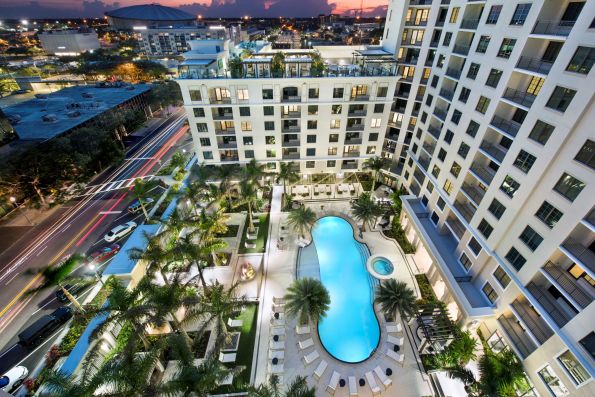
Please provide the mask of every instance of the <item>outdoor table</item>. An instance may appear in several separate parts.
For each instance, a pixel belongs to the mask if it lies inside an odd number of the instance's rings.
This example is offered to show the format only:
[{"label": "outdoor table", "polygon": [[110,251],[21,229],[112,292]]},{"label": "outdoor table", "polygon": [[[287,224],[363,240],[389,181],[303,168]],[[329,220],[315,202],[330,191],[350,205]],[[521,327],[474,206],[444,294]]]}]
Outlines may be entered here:
[{"label": "outdoor table", "polygon": [[387,368],[385,372],[387,376],[391,376],[393,372],[391,368]]},{"label": "outdoor table", "polygon": [[359,384],[361,387],[365,386],[366,383],[364,379],[362,378],[359,379]]},{"label": "outdoor table", "polygon": [[345,387],[346,383],[347,382],[343,379],[340,379],[339,382],[340,387]]},{"label": "outdoor table", "polygon": [[272,360],[272,364],[275,365],[279,364],[278,363],[278,359],[277,358],[273,358]]}]

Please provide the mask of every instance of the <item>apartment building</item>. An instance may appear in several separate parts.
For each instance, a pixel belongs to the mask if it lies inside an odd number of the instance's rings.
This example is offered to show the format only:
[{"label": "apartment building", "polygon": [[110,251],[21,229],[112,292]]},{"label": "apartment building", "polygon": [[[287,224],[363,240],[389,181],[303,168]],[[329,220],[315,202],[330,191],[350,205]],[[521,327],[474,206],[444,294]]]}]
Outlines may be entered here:
[{"label": "apartment building", "polygon": [[380,48],[369,48],[361,46],[327,46],[312,50],[273,50],[266,46],[243,60],[230,56],[229,42],[224,40],[199,40],[190,42],[191,50],[183,55],[185,59],[179,67],[179,81],[199,161],[209,164],[234,163],[245,163],[253,159],[267,164],[270,170],[276,170],[280,161],[293,161],[303,174],[360,170],[365,159],[379,155],[397,80],[394,56]]},{"label": "apartment building", "polygon": [[38,36],[41,46],[48,54],[52,54],[58,56],[76,56],[86,52],[92,52],[100,48],[100,45],[96,31],[88,28],[82,28],[77,30],[73,29],[65,30],[52,30],[39,32]]},{"label": "apartment building", "polygon": [[396,86],[382,153],[393,162],[386,175],[403,183],[411,193],[403,201],[402,223],[411,242],[416,245],[415,264],[427,275],[438,297],[447,304],[451,317],[471,330],[479,329],[495,350],[508,345],[519,356],[533,385],[532,396],[595,396],[595,304],[595,138],[594,73],[592,67],[595,57],[595,2],[559,0],[472,1],[390,0],[382,47],[395,55],[400,80]]},{"label": "apartment building", "polygon": [[184,26],[170,26],[134,27],[138,33],[141,52],[148,57],[168,57],[177,56],[189,50],[190,50],[190,41],[204,39],[225,39],[227,34],[225,26],[189,25]]}]

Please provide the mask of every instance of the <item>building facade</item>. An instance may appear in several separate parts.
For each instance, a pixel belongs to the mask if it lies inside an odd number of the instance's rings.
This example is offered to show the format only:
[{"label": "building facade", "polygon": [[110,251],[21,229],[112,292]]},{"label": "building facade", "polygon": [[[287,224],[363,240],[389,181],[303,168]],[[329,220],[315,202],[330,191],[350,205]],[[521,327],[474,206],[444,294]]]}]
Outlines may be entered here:
[{"label": "building facade", "polygon": [[170,26],[136,27],[134,31],[138,32],[141,52],[146,56],[151,57],[170,57],[177,56],[190,50],[189,42],[193,40],[208,39],[224,39],[226,36],[226,29],[222,26],[193,25],[191,26]]},{"label": "building facade", "polygon": [[39,40],[42,47],[47,53],[59,56],[76,56],[86,52],[91,52],[100,48],[100,45],[97,34],[94,29],[80,29],[78,30],[64,30],[46,31],[38,33]]},{"label": "building facade", "polygon": [[595,3],[582,1],[472,1],[390,0],[383,40],[384,50],[394,52],[400,74],[384,140],[383,155],[393,161],[385,175],[402,183],[410,193],[403,200],[402,224],[411,242],[416,245],[415,264],[426,274],[438,298],[445,302],[453,319],[470,329],[479,329],[495,350],[507,345],[520,357],[537,393],[542,396],[595,396],[594,368],[595,324],[595,140],[594,75],[592,69],[595,53]]}]

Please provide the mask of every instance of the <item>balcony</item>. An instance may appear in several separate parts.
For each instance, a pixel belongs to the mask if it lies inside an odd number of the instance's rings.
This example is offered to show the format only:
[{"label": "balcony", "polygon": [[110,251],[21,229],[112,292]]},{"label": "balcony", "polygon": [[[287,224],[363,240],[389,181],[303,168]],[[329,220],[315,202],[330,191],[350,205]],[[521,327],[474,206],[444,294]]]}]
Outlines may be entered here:
[{"label": "balcony", "polygon": [[221,113],[217,112],[213,112],[212,116],[213,120],[232,120],[233,118],[233,113],[231,112],[225,112]]},{"label": "balcony", "polygon": [[497,146],[491,143],[484,140],[480,145],[480,151],[489,158],[495,161],[500,164],[501,164],[505,157],[507,152],[499,148],[502,146]]},{"label": "balcony", "polygon": [[493,118],[489,125],[497,130],[501,131],[506,135],[512,138],[514,138],[518,132],[521,126],[521,124],[517,122],[511,120],[507,120],[495,114]]},{"label": "balcony", "polygon": [[567,238],[559,247],[562,252],[572,260],[577,263],[591,275],[595,274],[595,253],[588,248],[583,245],[579,242],[571,238]]},{"label": "balcony", "polygon": [[447,68],[445,75],[447,76],[457,80],[460,78],[461,74],[461,70],[453,69],[455,68]]},{"label": "balcony", "polygon": [[367,110],[365,109],[359,109],[355,110],[349,110],[348,113],[348,117],[365,117],[367,112]]},{"label": "balcony", "polygon": [[431,160],[431,157],[421,156],[420,157],[418,161],[420,165],[424,170],[428,171]]},{"label": "balcony", "polygon": [[533,341],[524,329],[519,325],[519,321],[511,311],[508,311],[500,316],[498,319],[500,325],[512,342],[520,356],[524,359],[528,357],[531,353],[537,349],[537,345]]},{"label": "balcony", "polygon": [[439,45],[439,40],[435,40],[430,42],[429,47],[434,48],[438,47]]},{"label": "balcony", "polygon": [[531,281],[526,287],[529,292],[539,303],[541,309],[549,315],[560,328],[564,326],[567,322],[571,320],[574,315],[570,315],[567,310],[562,310],[561,304],[549,293],[547,285],[539,285],[532,281]]},{"label": "balcony", "polygon": [[450,216],[446,219],[446,223],[450,230],[457,236],[459,240],[462,239],[463,235],[465,234],[466,230],[465,226],[461,223],[459,219],[454,216]]},{"label": "balcony", "polygon": [[226,129],[216,128],[215,131],[216,135],[234,135],[235,133],[235,127],[231,127],[233,128],[224,128]]},{"label": "balcony", "polygon": [[362,139],[361,137],[359,138],[352,138],[348,139],[346,138],[344,142],[345,145],[355,145],[362,144]]},{"label": "balcony", "polygon": [[441,130],[442,129],[431,124],[428,127],[428,131],[431,136],[432,136],[437,140],[440,138]]},{"label": "balcony", "polygon": [[281,98],[281,102],[293,103],[300,102],[301,102],[301,96],[297,95],[283,95]]},{"label": "balcony", "polygon": [[291,111],[286,113],[284,112],[281,113],[281,118],[284,119],[289,119],[300,118],[301,116],[301,111]]},{"label": "balcony", "polygon": [[411,6],[425,6],[423,5],[431,6],[433,0],[410,0],[410,2],[409,2]]},{"label": "balcony", "polygon": [[535,339],[540,345],[546,342],[554,333],[553,331],[524,296],[520,296],[511,303],[511,306],[517,316]]},{"label": "balcony", "polygon": [[239,157],[238,156],[237,151],[232,154],[227,153],[227,154],[220,153],[220,161],[223,162],[228,162],[239,161]]},{"label": "balcony", "polygon": [[282,127],[282,133],[299,133],[300,131],[300,126],[298,125],[288,125]]},{"label": "balcony", "polygon": [[575,301],[572,303],[578,305],[578,309],[585,309],[595,299],[592,287],[580,284],[578,280],[552,262],[548,261],[542,269],[549,281],[556,285],[567,294],[571,298],[568,300]]},{"label": "balcony", "polygon": [[595,209],[593,209],[582,219],[581,223],[588,228],[593,232],[595,232]]},{"label": "balcony", "polygon": [[395,92],[394,96],[398,98],[407,99],[409,98],[410,92],[411,91],[397,91],[399,92]]},{"label": "balcony", "polygon": [[393,141],[397,141],[399,136],[399,134],[397,133],[392,132],[392,131],[393,130],[389,130],[390,132],[385,135],[385,139],[388,139]]},{"label": "balcony", "polygon": [[530,108],[534,102],[536,96],[532,94],[527,92],[521,91],[508,87],[503,94],[503,98],[511,101],[523,107]]},{"label": "balcony", "polygon": [[355,157],[359,157],[360,156],[360,152],[359,150],[357,151],[351,151],[343,152],[343,153],[342,157],[347,158]]},{"label": "balcony", "polygon": [[464,201],[457,200],[454,202],[454,206],[469,224],[474,215],[476,211],[476,208],[468,202]]},{"label": "balcony", "polygon": [[531,33],[535,35],[543,35],[564,36],[562,37],[568,36],[574,25],[576,21],[542,21],[538,20],[535,25]]},{"label": "balcony", "polygon": [[397,60],[400,64],[415,65],[416,65],[419,60],[419,57],[400,57],[402,58],[397,58]]},{"label": "balcony", "polygon": [[370,96],[366,94],[364,94],[360,95],[350,96],[350,101],[368,101],[370,97]]},{"label": "balcony", "polygon": [[300,145],[300,140],[298,139],[291,139],[287,140],[283,140],[282,143],[282,147],[299,147]]},{"label": "balcony", "polygon": [[523,56],[522,55],[517,63],[516,68],[544,75],[547,75],[551,69],[554,63],[547,61],[536,58],[534,58]]},{"label": "balcony", "polygon": [[422,204],[420,199],[412,196],[403,197],[403,209],[423,245],[420,249],[425,249],[442,276],[444,281],[452,292],[454,298],[465,313],[471,316],[484,316],[493,314],[492,306],[480,289],[467,278],[468,275],[458,260],[457,241],[448,229],[439,230],[429,218],[429,214]]},{"label": "balcony", "polygon": [[231,104],[232,102],[232,101],[230,97],[218,97],[213,96],[209,97],[210,104]]},{"label": "balcony", "polygon": [[468,45],[455,45],[453,48],[452,52],[455,54],[461,55],[464,56],[468,55],[470,48],[470,46]]},{"label": "balcony", "polygon": [[488,167],[486,167],[476,164],[472,164],[470,168],[471,173],[481,182],[488,187],[490,185],[495,175],[494,171]]},{"label": "balcony", "polygon": [[360,124],[355,124],[349,125],[346,127],[346,131],[363,131],[364,129],[364,124],[362,123],[358,123]]},{"label": "balcony", "polygon": [[300,153],[298,152],[293,152],[285,153],[286,152],[282,153],[282,159],[285,160],[292,160],[299,159],[300,157]]},{"label": "balcony", "polygon": [[454,95],[454,90],[441,89],[439,93],[440,96],[445,99],[449,101],[450,101],[453,99]]},{"label": "balcony", "polygon": [[436,147],[436,144],[428,142],[424,142],[422,146],[422,147],[431,157]]},{"label": "balcony", "polygon": [[474,202],[477,206],[479,206],[484,197],[486,192],[478,186],[469,184],[467,183],[463,183],[461,189],[470,200]]},{"label": "balcony", "polygon": [[354,163],[348,162],[343,161],[342,166],[341,164],[341,169],[345,170],[352,169],[357,169],[358,167],[358,166],[357,162],[352,162]]},{"label": "balcony", "polygon": [[236,149],[237,147],[237,142],[233,141],[235,142],[218,142],[218,148],[221,149]]},{"label": "balcony", "polygon": [[433,113],[437,118],[444,122],[445,121],[446,121],[447,112],[449,112],[445,109],[443,109],[436,107],[435,106]]},{"label": "balcony", "polygon": [[480,20],[478,19],[463,19],[460,25],[460,28],[463,29],[467,29],[472,30],[476,29],[478,25]]}]

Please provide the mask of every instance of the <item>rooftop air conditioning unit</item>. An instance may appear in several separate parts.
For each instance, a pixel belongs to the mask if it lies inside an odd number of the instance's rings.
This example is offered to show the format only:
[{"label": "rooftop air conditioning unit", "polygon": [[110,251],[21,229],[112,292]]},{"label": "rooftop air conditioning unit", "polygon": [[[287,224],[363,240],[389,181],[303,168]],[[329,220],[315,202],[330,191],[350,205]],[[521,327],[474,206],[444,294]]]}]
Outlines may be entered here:
[{"label": "rooftop air conditioning unit", "polygon": [[93,94],[88,92],[83,92],[82,95],[83,98],[93,98]]},{"label": "rooftop air conditioning unit", "polygon": [[53,114],[46,114],[48,115],[43,115],[42,118],[43,121],[46,122],[51,123],[49,122],[54,122],[58,120],[57,116]]},{"label": "rooftop air conditioning unit", "polygon": [[80,111],[76,110],[75,110],[67,113],[68,117],[71,118],[76,118],[80,116],[81,115]]},{"label": "rooftop air conditioning unit", "polygon": [[48,95],[46,94],[35,94],[35,97],[38,99],[47,99],[48,97]]}]

